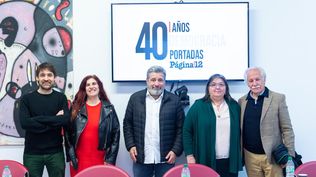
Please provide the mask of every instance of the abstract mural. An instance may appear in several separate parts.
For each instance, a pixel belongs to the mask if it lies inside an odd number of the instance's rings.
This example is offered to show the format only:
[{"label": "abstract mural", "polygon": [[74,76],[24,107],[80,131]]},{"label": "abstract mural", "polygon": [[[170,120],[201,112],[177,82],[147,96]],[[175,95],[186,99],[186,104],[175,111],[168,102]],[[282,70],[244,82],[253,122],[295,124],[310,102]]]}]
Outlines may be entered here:
[{"label": "abstract mural", "polygon": [[55,89],[65,93],[70,101],[73,97],[73,81],[72,26],[72,0],[34,0],[16,1],[0,0],[0,145],[18,145],[23,144],[25,131],[20,126],[18,114],[19,104],[19,100],[22,95],[37,89],[37,84],[35,80],[35,70],[40,63],[49,62],[55,66],[57,73]]}]

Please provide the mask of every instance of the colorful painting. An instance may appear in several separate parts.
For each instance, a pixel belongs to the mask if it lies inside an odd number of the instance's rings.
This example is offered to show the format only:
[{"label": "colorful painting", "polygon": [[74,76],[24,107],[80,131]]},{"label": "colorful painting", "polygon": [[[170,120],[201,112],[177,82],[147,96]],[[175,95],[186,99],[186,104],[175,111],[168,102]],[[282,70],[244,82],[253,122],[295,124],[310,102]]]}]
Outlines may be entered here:
[{"label": "colorful painting", "polygon": [[73,77],[72,32],[73,21],[72,14],[72,0],[32,0],[18,1],[0,0],[0,145],[23,145],[25,132],[21,127],[19,119],[19,100],[22,95],[37,89],[37,84],[35,80],[35,71],[38,65],[44,62],[50,62],[55,66],[57,74],[55,89],[65,93],[70,101],[73,97]]}]

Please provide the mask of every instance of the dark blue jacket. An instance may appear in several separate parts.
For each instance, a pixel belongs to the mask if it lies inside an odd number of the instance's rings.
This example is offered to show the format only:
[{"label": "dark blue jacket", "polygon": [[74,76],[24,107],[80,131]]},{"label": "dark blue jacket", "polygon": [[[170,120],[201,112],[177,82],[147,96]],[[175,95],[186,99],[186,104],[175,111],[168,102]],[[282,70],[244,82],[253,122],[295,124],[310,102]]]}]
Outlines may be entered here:
[{"label": "dark blue jacket", "polygon": [[[161,162],[167,161],[165,158],[169,151],[173,151],[177,156],[181,155],[183,150],[182,137],[182,129],[184,117],[184,112],[179,97],[165,90],[162,100],[159,114],[160,118],[159,122],[160,126],[160,150]],[[123,127],[125,143],[127,150],[129,151],[131,147],[136,146],[137,152],[138,153],[137,158],[137,163],[144,163],[144,139],[146,116],[146,97],[147,89],[145,89],[132,94],[128,103],[123,123]]]}]

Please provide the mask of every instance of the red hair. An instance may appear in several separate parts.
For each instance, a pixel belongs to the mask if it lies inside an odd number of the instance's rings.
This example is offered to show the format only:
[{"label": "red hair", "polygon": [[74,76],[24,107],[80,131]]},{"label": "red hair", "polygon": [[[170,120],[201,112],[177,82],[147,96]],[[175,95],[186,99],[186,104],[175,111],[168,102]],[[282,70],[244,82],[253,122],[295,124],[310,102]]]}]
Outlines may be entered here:
[{"label": "red hair", "polygon": [[78,92],[76,93],[75,98],[72,104],[71,120],[72,119],[73,121],[76,117],[79,111],[84,105],[87,99],[86,88],[86,84],[88,80],[92,78],[95,79],[99,87],[99,99],[102,101],[106,101],[110,103],[110,101],[104,89],[103,84],[99,78],[95,75],[88,75],[81,81]]}]

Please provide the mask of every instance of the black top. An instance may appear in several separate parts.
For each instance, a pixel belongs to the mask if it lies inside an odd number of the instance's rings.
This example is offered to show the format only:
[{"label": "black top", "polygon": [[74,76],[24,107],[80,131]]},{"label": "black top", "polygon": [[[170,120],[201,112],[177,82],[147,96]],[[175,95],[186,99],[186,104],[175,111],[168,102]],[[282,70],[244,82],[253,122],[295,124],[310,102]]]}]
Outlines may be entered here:
[{"label": "black top", "polygon": [[262,143],[260,130],[260,126],[261,116],[264,99],[264,97],[268,97],[269,96],[269,92],[268,88],[265,88],[265,91],[260,95],[258,97],[257,101],[255,100],[250,96],[250,91],[248,94],[247,99],[247,103],[244,115],[243,130],[243,142],[244,148],[253,153],[258,154],[265,154]]},{"label": "black top", "polygon": [[[67,126],[70,121],[70,115],[67,100],[64,94],[54,91],[50,94],[41,94],[36,91],[30,93],[23,96],[20,101],[20,105],[19,116],[22,128],[26,130],[25,137],[25,145],[24,154],[35,154],[39,155],[44,154],[50,154],[59,152],[63,151],[62,141],[63,143],[61,128],[62,130],[62,126]],[[60,110],[64,110],[64,115],[60,116],[55,116]]]}]

